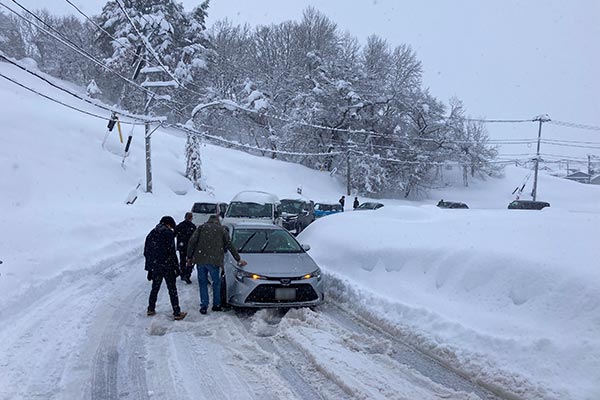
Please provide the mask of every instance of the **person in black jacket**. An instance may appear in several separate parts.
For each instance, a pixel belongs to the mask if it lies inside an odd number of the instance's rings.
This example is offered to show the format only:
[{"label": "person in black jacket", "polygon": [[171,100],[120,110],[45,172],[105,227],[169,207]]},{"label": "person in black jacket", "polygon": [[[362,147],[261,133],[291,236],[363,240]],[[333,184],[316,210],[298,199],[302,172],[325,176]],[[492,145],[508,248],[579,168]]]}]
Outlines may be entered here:
[{"label": "person in black jacket", "polygon": [[176,278],[179,274],[179,269],[174,240],[175,239],[174,230],[176,224],[174,220],[171,216],[163,216],[159,223],[146,237],[144,250],[145,264],[145,269],[147,272],[147,279],[152,282],[152,287],[149,298],[149,303],[146,315],[151,316],[156,314],[155,309],[157,298],[163,279],[165,280],[168,290],[175,320],[181,320],[188,314],[180,311],[176,282]]},{"label": "person in black jacket", "polygon": [[339,200],[339,204],[341,205],[342,209],[342,211],[344,211],[345,201],[345,197],[343,194]]},{"label": "person in black jacket", "polygon": [[355,209],[360,205],[359,201],[357,197],[355,197],[353,204],[353,209]]},{"label": "person in black jacket", "polygon": [[181,279],[188,284],[192,284],[191,277],[193,266],[188,266],[186,262],[188,242],[196,228],[195,224],[192,221],[193,215],[190,211],[185,214],[184,220],[175,227],[175,235],[177,239],[177,249],[179,253],[179,262],[181,274]]}]

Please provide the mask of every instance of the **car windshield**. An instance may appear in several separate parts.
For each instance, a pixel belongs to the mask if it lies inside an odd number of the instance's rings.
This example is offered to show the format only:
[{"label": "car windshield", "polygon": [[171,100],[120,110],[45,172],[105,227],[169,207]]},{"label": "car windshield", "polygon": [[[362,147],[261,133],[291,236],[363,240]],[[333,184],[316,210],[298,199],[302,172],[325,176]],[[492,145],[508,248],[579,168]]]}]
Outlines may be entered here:
[{"label": "car windshield", "polygon": [[217,205],[214,203],[195,203],[192,208],[192,213],[214,214],[216,211]]},{"label": "car windshield", "polygon": [[298,214],[302,211],[303,203],[302,201],[294,200],[282,200],[281,202],[282,210],[283,212],[291,214]]},{"label": "car windshield", "polygon": [[362,209],[371,209],[375,208],[376,205],[373,203],[362,203],[364,204],[360,204],[357,208]]},{"label": "car windshield", "polygon": [[340,211],[341,209],[341,205],[327,204],[316,204],[315,206],[315,210],[323,211],[327,212],[332,211]]},{"label": "car windshield", "polygon": [[233,244],[240,253],[301,253],[304,251],[293,237],[286,230],[270,229],[245,229],[235,229],[232,239]]},{"label": "car windshield", "polygon": [[272,210],[272,204],[262,204],[243,202],[235,202],[230,204],[225,217],[236,218],[272,218],[273,215]]}]

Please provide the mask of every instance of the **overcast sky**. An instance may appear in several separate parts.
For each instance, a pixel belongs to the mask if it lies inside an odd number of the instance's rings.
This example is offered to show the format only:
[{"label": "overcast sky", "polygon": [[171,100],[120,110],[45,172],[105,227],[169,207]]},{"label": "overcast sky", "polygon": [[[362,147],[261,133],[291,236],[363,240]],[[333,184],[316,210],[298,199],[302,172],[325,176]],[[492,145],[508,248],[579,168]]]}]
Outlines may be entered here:
[{"label": "overcast sky", "polygon": [[[381,0],[358,1],[344,0],[212,0],[209,12],[208,26],[219,19],[227,18],[235,23],[266,24],[301,18],[302,12],[307,6],[312,5],[331,18],[342,31],[349,31],[363,42],[371,34],[376,34],[386,39],[392,46],[404,43],[411,45],[424,66],[424,82],[432,94],[444,101],[455,95],[462,100],[472,117],[522,119],[545,113],[557,120],[600,126],[600,0],[429,0],[413,1]],[[491,137],[537,137],[537,125],[487,125]],[[600,131],[581,131],[544,124],[544,136],[572,140],[591,139],[600,142]],[[21,0],[23,4],[34,8],[45,7],[56,13],[72,13],[73,9],[63,0]],[[89,13],[98,13],[105,2],[100,0],[70,0]],[[585,150],[551,148],[553,153],[581,156],[590,152]],[[200,4],[200,0],[183,0],[186,10]],[[593,150],[593,154],[600,156],[600,150]]]}]

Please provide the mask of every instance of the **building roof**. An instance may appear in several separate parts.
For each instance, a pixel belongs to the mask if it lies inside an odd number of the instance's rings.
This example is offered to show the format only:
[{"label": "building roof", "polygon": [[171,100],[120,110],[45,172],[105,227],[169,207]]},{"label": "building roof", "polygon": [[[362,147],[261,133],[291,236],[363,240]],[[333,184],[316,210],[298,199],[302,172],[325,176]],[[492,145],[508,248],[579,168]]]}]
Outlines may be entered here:
[{"label": "building roof", "polygon": [[581,171],[577,171],[566,176],[565,178],[588,178],[590,175],[586,173]]}]

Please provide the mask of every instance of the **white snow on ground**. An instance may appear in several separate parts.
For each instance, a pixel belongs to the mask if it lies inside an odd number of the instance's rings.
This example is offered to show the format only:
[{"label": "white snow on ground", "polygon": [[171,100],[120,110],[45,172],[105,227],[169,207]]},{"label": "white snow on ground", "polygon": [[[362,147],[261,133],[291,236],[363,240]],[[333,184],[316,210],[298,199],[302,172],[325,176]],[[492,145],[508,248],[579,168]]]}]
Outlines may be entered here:
[{"label": "white snow on ground", "polygon": [[[256,398],[264,388],[267,398],[294,398],[299,396],[278,374],[282,362],[250,338],[243,322],[231,314],[211,314],[203,318],[196,311],[179,323],[171,321],[164,287],[159,298],[159,315],[151,320],[144,316],[148,290],[140,251],[145,236],[163,215],[171,214],[179,221],[194,201],[213,200],[228,201],[241,190],[264,190],[282,198],[295,197],[299,183],[305,196],[316,201],[336,202],[346,186],[328,173],[209,145],[203,148],[203,170],[210,190],[200,193],[183,177],[185,140],[180,133],[159,130],[152,137],[154,194],[139,192],[135,205],[124,204],[128,195],[144,177],[143,127],[122,126],[125,135],[134,132],[131,153],[122,167],[123,146],[113,130],[103,150],[106,121],[75,113],[0,79],[0,113],[3,122],[0,145],[0,283],[0,398],[112,398]],[[472,183],[469,188],[445,188],[432,193],[433,200],[419,202],[380,200],[387,205],[378,211],[348,212],[319,219],[298,237],[312,246],[310,253],[326,273],[328,298],[453,368],[521,399],[600,399],[600,251],[596,243],[600,221],[600,187],[582,185],[541,174],[538,194],[553,206],[540,212],[505,210],[513,190],[529,172],[508,167],[505,178]],[[251,318],[251,335],[287,339],[345,393],[354,393],[357,398],[390,398],[397,392],[408,398],[469,398],[469,394],[446,389],[407,368],[389,362],[387,345],[341,330],[317,312],[299,310],[288,313],[277,326],[266,323],[261,313]],[[99,111],[50,89],[24,73],[1,63],[0,71],[39,90],[90,111]],[[138,379],[131,383],[131,393],[110,393],[117,358],[127,354],[126,365]],[[194,312],[197,307],[197,285],[180,287],[183,308]],[[433,206],[441,198],[468,202],[471,210],[441,210]],[[114,348],[114,352],[96,353],[98,347]],[[97,386],[107,388],[107,393],[92,393]],[[335,388],[323,391],[335,399]]]}]

